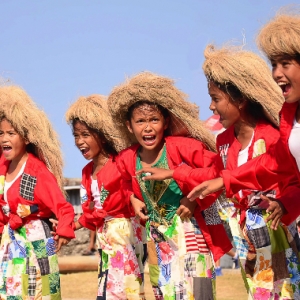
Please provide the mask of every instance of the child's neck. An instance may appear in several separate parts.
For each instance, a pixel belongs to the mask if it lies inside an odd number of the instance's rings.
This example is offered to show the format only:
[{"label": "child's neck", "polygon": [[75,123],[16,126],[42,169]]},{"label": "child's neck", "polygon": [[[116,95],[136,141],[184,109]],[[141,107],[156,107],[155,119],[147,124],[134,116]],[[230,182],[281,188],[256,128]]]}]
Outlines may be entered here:
[{"label": "child's neck", "polygon": [[245,149],[249,144],[252,138],[254,129],[256,127],[256,123],[250,123],[243,121],[242,121],[235,124],[235,135],[238,141],[240,142],[241,146],[241,150]]},{"label": "child's neck", "polygon": [[28,153],[26,151],[23,155],[12,160],[9,166],[6,176],[6,181],[9,182],[15,179],[16,175],[17,176],[25,162],[26,162],[28,157]]},{"label": "child's neck", "polygon": [[153,165],[158,161],[162,154],[163,151],[164,141],[160,147],[156,149],[150,150],[145,149],[142,147],[139,153],[141,161],[143,167],[149,167]]},{"label": "child's neck", "polygon": [[96,179],[96,176],[97,174],[103,167],[107,162],[109,158],[109,156],[105,154],[102,153],[97,156],[93,158],[93,170],[92,175],[93,179]]}]

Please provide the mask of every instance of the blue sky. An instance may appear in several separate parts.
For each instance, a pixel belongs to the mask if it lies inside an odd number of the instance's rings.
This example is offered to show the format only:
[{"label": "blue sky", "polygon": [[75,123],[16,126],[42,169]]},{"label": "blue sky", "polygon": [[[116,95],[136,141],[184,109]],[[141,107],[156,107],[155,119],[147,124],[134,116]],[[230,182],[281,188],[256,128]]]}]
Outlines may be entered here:
[{"label": "blue sky", "polygon": [[247,49],[258,52],[254,40],[258,29],[271,18],[280,7],[291,3],[283,0],[212,0],[208,1],[178,0],[125,1],[103,0],[29,0],[0,0],[0,76],[24,88],[32,98],[48,115],[60,137],[65,162],[64,175],[68,177],[80,177],[82,167],[87,163],[75,147],[71,130],[64,120],[64,115],[69,105],[80,96],[95,93],[107,95],[115,85],[123,82],[126,76],[131,76],[139,72],[147,70],[176,79],[176,86],[189,95],[189,99],[200,106],[200,118],[206,120],[211,114],[208,108],[209,102],[206,86],[206,81],[201,68],[203,61],[203,50],[208,43],[214,43],[219,46],[229,41],[240,43],[245,35]]}]

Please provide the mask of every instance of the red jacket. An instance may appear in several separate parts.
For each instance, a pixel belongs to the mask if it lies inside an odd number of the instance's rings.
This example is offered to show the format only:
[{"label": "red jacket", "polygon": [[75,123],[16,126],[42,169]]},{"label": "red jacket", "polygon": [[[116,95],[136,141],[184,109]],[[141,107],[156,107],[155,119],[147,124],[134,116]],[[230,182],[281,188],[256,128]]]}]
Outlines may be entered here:
[{"label": "red jacket", "polygon": [[[207,150],[203,143],[191,138],[169,136],[171,137],[165,137],[168,164],[171,169],[175,169],[182,164],[186,164],[194,168],[208,167],[212,164],[215,154]],[[215,200],[215,197],[208,197],[205,203],[201,202],[194,212],[194,216],[200,227],[207,244],[211,251],[215,260],[217,260],[231,249],[232,246],[221,223],[214,225],[210,225],[206,224],[203,214],[205,215],[206,211]],[[134,194],[137,198],[141,200],[143,199],[141,190],[137,180],[135,177],[136,168],[137,152],[139,148],[139,145],[134,145],[122,151],[117,159],[119,169],[123,178],[123,185],[124,189],[127,193],[128,202],[130,195]],[[184,196],[188,194],[190,190],[179,181],[176,181]]]},{"label": "red jacket", "polygon": [[[198,169],[193,169],[187,166],[183,166],[174,171],[175,177],[177,176],[192,188],[201,182],[218,177],[221,171],[225,169],[228,170],[235,170],[238,166],[238,156],[241,149],[241,145],[235,137],[234,126],[232,126],[217,136],[217,144],[218,154],[215,159],[213,164],[210,168]],[[271,124],[264,122],[259,122],[254,129],[254,135],[248,153],[248,161],[257,156],[263,153],[278,141],[279,137],[279,132]],[[248,208],[248,198],[246,195],[251,193],[248,191],[244,191],[242,199],[239,195],[234,195],[239,204],[238,206],[235,202],[235,205],[244,211]],[[274,189],[277,194],[278,192],[278,187],[276,183],[268,189]],[[264,148],[259,151],[255,148],[260,144]],[[183,172],[178,170],[184,168]]]},{"label": "red jacket", "polygon": [[93,205],[93,199],[91,189],[93,166],[93,162],[88,163],[82,170],[82,185],[86,191],[87,200],[82,198],[83,215],[78,220],[82,226],[86,227],[94,231],[97,228],[101,228],[105,217],[110,216],[117,218],[129,218],[134,215],[130,209],[129,202],[125,200],[125,195],[121,187],[122,178],[120,172],[118,171],[114,157],[110,157],[107,162],[97,174],[97,179],[99,191],[105,194],[106,197],[103,203],[103,209],[97,209]]},{"label": "red jacket", "polygon": [[[74,211],[72,205],[67,202],[58,186],[56,179],[52,173],[48,169],[45,164],[33,155],[28,152],[28,157],[23,174],[17,178],[7,192],[7,199],[10,209],[9,216],[5,215],[2,209],[0,211],[0,222],[4,224],[9,223],[12,229],[15,230],[25,224],[28,220],[39,219],[47,219],[53,217],[54,213],[58,220],[57,230],[56,231],[58,235],[69,238],[74,238],[75,236],[72,227],[74,220]],[[4,160],[0,166],[0,176],[4,181],[10,162],[9,160]],[[0,202],[3,209],[6,204],[4,197],[3,190],[0,196]]]},{"label": "red jacket", "polygon": [[220,174],[223,178],[226,189],[227,196],[230,197],[241,189],[248,189],[267,190],[274,185],[278,183],[279,192],[276,197],[279,198],[285,207],[288,213],[281,219],[284,223],[288,224],[295,220],[300,213],[300,207],[295,200],[296,196],[300,197],[300,174],[295,160],[289,150],[288,144],[288,140],[292,127],[298,105],[298,103],[287,103],[285,102],[280,113],[281,117],[280,122],[280,138],[278,142],[272,146],[270,148],[267,153],[255,159],[232,171],[228,170],[224,170]]}]

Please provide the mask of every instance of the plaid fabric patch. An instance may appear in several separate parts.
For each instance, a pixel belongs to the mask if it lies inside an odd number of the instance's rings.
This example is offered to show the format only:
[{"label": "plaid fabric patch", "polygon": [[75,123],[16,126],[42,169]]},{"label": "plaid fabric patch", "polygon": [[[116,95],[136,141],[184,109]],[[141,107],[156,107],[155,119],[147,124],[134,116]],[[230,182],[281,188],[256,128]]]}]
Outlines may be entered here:
[{"label": "plaid fabric patch", "polygon": [[215,225],[222,224],[222,222],[218,212],[217,205],[215,201],[213,204],[202,212],[203,214],[203,216],[207,225]]},{"label": "plaid fabric patch", "polygon": [[237,236],[233,236],[233,241],[236,248],[236,250],[240,259],[246,259],[248,251],[248,245],[246,240],[241,238],[242,237]]},{"label": "plaid fabric patch", "polygon": [[41,224],[42,223],[46,238],[48,238],[52,237],[51,233],[50,232],[50,228],[48,222],[44,221],[46,220],[41,220]]},{"label": "plaid fabric patch", "polygon": [[267,227],[268,226],[265,226],[260,228],[249,230],[247,231],[247,235],[250,241],[254,246],[256,249],[268,246],[271,244],[269,233]]},{"label": "plaid fabric patch", "polygon": [[38,260],[39,268],[40,266],[41,275],[46,275],[50,274],[50,267],[48,258],[47,257],[45,258],[40,258],[36,259]]},{"label": "plaid fabric patch", "polygon": [[29,296],[33,296],[35,295],[36,287],[36,267],[34,266],[29,266],[28,269],[28,294]]},{"label": "plaid fabric patch", "polygon": [[181,282],[177,285],[175,285],[175,299],[181,300],[185,300],[188,299],[186,289],[185,290],[183,282]]},{"label": "plaid fabric patch", "polygon": [[154,286],[152,287],[155,299],[156,300],[164,300],[163,294],[159,287],[154,287]]},{"label": "plaid fabric patch", "polygon": [[34,199],[34,189],[36,185],[37,180],[36,177],[28,175],[29,174],[23,173],[21,178],[20,187],[20,194],[24,199],[33,201]]},{"label": "plaid fabric patch", "polygon": [[195,277],[196,275],[196,259],[195,255],[191,254],[187,254],[185,258],[185,266],[184,268],[185,276],[190,277]]}]

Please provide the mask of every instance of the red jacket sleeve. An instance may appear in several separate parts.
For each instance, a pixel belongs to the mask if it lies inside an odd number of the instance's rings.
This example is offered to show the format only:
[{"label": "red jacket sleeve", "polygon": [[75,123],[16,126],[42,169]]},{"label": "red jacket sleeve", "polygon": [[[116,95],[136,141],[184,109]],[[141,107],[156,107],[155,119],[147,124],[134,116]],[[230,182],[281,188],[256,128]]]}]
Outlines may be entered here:
[{"label": "red jacket sleeve", "polygon": [[[177,152],[180,159],[173,158],[173,160],[182,161],[180,165],[176,166],[176,162],[173,177],[174,179],[180,187],[184,195],[187,195],[192,189],[203,181],[214,178],[218,172],[216,165],[214,163],[217,158],[216,154],[206,149],[205,145],[201,142],[195,139],[189,138],[185,138],[184,143],[180,143],[176,145]],[[216,200],[220,193],[215,193],[208,196],[202,200],[197,200],[197,201],[202,211],[207,208]]]},{"label": "red jacket sleeve", "polygon": [[38,200],[41,205],[41,211],[43,206],[44,206],[51,210],[56,216],[58,220],[58,225],[56,231],[58,235],[69,238],[74,238],[75,236],[73,228],[74,220],[74,210],[71,204],[67,202],[61,191],[53,174],[44,166],[39,173],[37,177],[37,182],[36,187],[34,191],[35,196]]},{"label": "red jacket sleeve", "polygon": [[[130,197],[133,193],[134,195],[132,184],[132,174],[129,173],[128,169],[130,169],[127,165],[133,163],[131,162],[132,158],[127,156],[126,156],[124,151],[123,150],[116,158],[117,167],[121,175],[122,179],[121,184],[121,188],[123,189],[125,197],[125,201],[127,201],[129,205],[130,201]],[[125,161],[127,157],[127,162]],[[135,170],[135,169],[136,168],[132,169]]]}]

